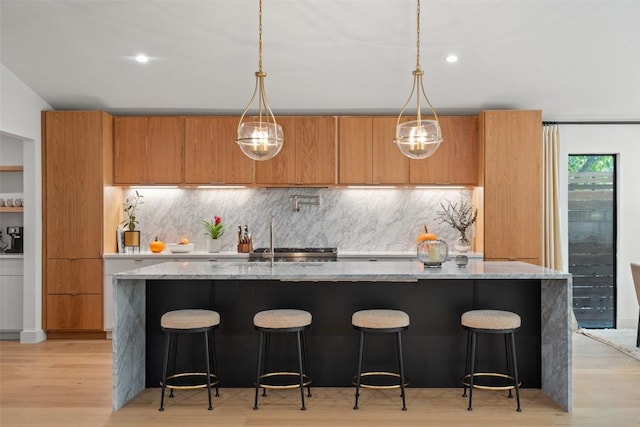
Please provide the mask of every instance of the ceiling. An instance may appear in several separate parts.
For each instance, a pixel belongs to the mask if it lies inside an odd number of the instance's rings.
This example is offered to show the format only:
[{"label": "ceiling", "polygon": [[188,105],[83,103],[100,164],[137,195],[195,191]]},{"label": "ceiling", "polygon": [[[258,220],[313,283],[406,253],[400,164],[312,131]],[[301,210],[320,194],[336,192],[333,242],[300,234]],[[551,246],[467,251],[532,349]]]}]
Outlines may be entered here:
[{"label": "ceiling", "polygon": [[[99,109],[115,113],[239,114],[245,107],[254,89],[254,73],[258,68],[258,0],[174,0],[82,1],[0,0],[0,62],[56,109]],[[431,102],[439,114],[473,114],[491,108],[542,109],[545,121],[639,121],[640,113],[640,0],[421,0],[421,65],[425,72],[424,83]],[[266,89],[274,114],[397,114],[409,95],[416,61],[416,0],[263,0],[263,69],[267,72]],[[140,52],[152,57],[148,64],[139,64],[131,59]],[[458,54],[459,62],[451,64],[444,60],[449,53]]]}]

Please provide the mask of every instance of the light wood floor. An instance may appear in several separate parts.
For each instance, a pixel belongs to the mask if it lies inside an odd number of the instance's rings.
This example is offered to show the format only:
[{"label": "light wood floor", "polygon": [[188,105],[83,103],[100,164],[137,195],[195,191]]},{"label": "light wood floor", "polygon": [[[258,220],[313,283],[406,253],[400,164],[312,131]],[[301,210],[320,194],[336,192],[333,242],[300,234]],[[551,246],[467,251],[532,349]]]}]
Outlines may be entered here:
[{"label": "light wood floor", "polygon": [[514,401],[504,397],[503,393],[477,390],[474,395],[474,411],[468,412],[459,389],[407,389],[408,412],[402,412],[398,391],[363,390],[359,412],[353,410],[353,388],[315,388],[304,412],[299,410],[299,395],[296,390],[271,391],[268,397],[261,400],[260,411],[252,410],[253,389],[221,389],[222,397],[214,399],[214,411],[206,410],[206,390],[181,392],[166,403],[164,412],[158,412],[159,389],[147,389],[117,413],[111,411],[111,341],[63,341],[51,340],[33,345],[21,345],[15,342],[0,341],[0,426],[191,426],[196,425],[237,426],[495,426],[640,426],[640,362],[590,338],[574,334],[574,413],[563,412],[540,390],[523,389],[522,396],[523,413],[516,413]]}]

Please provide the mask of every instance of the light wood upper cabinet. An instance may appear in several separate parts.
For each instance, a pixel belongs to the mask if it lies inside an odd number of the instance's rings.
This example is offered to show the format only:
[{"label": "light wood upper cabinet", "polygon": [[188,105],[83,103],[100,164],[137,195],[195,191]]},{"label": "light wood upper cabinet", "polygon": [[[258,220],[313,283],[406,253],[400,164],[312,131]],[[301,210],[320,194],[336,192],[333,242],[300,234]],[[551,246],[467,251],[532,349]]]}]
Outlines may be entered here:
[{"label": "light wood upper cabinet", "polygon": [[374,116],[376,117],[339,117],[339,184],[439,184],[476,185],[478,181],[478,167],[477,116],[445,116],[439,118],[444,140],[435,154],[424,160],[411,160],[402,154],[393,141],[396,133],[397,117]]},{"label": "light wood upper cabinet", "polygon": [[297,183],[296,174],[296,148],[295,139],[296,117],[288,116],[280,116],[276,118],[277,123],[282,126],[284,139],[284,143],[280,152],[273,158],[269,160],[255,162],[255,182],[258,184],[289,184],[293,185]]},{"label": "light wood upper cabinet", "polygon": [[114,153],[114,183],[119,184],[179,184],[183,182],[184,117],[176,116],[139,116],[134,117],[116,117],[115,122]]},{"label": "light wood upper cabinet", "polygon": [[338,182],[341,184],[363,184],[372,182],[372,172],[373,168],[372,157],[373,150],[372,143],[372,135],[373,133],[371,117],[339,117],[338,122],[338,139],[339,143],[338,148]]},{"label": "light wood upper cabinet", "polygon": [[344,116],[339,118],[339,147],[338,180],[340,184],[407,184],[409,175],[409,161],[398,149],[394,142],[397,117]]},{"label": "light wood upper cabinet", "polygon": [[190,184],[247,184],[252,182],[253,176],[253,161],[244,155],[235,142],[237,135],[238,117],[215,116],[201,117],[185,117],[185,183]]},{"label": "light wood upper cabinet", "polygon": [[542,255],[542,130],[541,111],[525,111],[491,110],[480,113],[480,147],[484,189],[484,253],[486,259],[520,259],[540,264]]},{"label": "light wood upper cabinet", "polygon": [[276,117],[277,122],[283,126],[283,130],[285,142],[281,151],[274,159],[256,162],[256,184],[292,185],[330,185],[335,184],[336,163],[336,121],[334,116],[291,116],[289,117]]},{"label": "light wood upper cabinet", "polygon": [[444,139],[437,151],[430,157],[420,160],[410,159],[410,184],[442,184],[465,185],[478,185],[478,149],[477,116],[443,116],[438,118]]}]

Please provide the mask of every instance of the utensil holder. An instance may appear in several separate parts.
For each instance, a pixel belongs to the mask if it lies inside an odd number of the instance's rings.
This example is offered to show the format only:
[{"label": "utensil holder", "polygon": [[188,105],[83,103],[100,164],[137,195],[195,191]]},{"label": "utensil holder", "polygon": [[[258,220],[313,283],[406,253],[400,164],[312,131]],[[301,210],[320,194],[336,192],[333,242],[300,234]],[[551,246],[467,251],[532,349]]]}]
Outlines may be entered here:
[{"label": "utensil holder", "polygon": [[252,252],[253,248],[252,247],[252,243],[251,241],[248,243],[239,243],[237,248],[237,252],[240,253],[248,253]]}]

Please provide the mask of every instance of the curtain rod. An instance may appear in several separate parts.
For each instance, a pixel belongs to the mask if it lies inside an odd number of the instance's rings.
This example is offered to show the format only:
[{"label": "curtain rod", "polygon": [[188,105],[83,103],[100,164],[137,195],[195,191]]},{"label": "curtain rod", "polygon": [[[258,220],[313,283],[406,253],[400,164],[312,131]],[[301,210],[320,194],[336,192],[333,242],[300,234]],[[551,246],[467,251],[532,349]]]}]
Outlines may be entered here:
[{"label": "curtain rod", "polygon": [[640,121],[543,121],[542,124],[545,125],[636,125],[640,124]]}]

